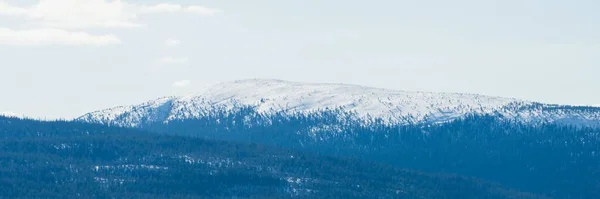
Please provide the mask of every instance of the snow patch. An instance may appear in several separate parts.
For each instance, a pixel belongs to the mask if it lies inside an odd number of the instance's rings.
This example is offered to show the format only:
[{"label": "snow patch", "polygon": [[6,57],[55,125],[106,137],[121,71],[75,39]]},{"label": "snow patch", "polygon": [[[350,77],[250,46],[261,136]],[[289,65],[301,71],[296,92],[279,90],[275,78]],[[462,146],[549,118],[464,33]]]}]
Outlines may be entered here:
[{"label": "snow patch", "polygon": [[17,117],[19,116],[15,113],[10,111],[2,111],[4,112],[0,112],[0,116],[11,117]]}]

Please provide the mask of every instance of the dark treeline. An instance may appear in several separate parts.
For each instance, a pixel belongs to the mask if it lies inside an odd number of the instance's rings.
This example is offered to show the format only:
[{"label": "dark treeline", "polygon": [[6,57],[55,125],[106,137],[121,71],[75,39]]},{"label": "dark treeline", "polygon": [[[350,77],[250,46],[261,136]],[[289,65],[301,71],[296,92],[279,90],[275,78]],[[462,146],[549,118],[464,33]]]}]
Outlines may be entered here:
[{"label": "dark treeline", "polygon": [[308,114],[290,114],[280,113],[272,115],[259,114],[251,108],[244,108],[235,112],[215,112],[202,118],[171,121],[166,124],[145,124],[142,128],[167,134],[200,137],[207,139],[231,141],[243,143],[256,143],[324,154],[361,159],[429,172],[439,172],[465,175],[499,182],[506,186],[559,198],[600,198],[600,141],[600,130],[593,128],[544,123],[529,124],[509,121],[495,115],[474,115],[448,123],[436,125],[386,125],[383,121],[372,119],[365,122],[352,119],[352,114],[345,113],[341,109],[320,111]]},{"label": "dark treeline", "polygon": [[0,117],[0,198],[493,198],[543,198],[535,195],[513,191],[493,183],[458,176],[429,174],[399,169],[389,166],[342,158],[336,158],[308,153],[294,152],[288,149],[274,148],[256,144],[239,144],[178,136],[158,135],[131,129],[117,128],[74,122],[46,122]]}]

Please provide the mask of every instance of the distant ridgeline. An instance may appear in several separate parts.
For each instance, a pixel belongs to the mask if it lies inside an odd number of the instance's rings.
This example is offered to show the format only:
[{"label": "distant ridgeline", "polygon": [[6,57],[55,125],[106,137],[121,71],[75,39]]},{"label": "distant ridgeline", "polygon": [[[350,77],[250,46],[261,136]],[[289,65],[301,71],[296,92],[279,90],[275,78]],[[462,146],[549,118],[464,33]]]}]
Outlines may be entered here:
[{"label": "distant ridgeline", "polygon": [[600,126],[600,108],[596,107],[552,105],[515,99],[480,95],[474,94],[421,92],[391,90],[353,85],[335,84],[304,83],[264,79],[251,79],[216,84],[197,94],[183,97],[164,97],[136,105],[116,107],[89,113],[82,116],[78,120],[87,122],[129,127],[136,127],[146,124],[151,124],[186,119],[196,119],[222,112],[234,112],[252,107],[256,112],[267,115],[288,114],[307,114],[333,110],[345,119],[349,113],[353,120],[366,121],[378,120],[388,124],[432,124],[448,122],[471,115],[491,115],[498,116],[506,120],[525,122],[530,124],[545,123],[551,123],[586,126]]},{"label": "distant ridgeline", "polygon": [[[392,125],[379,119],[374,119],[366,121],[353,119],[353,115],[340,109],[300,114],[290,114],[282,112],[274,114],[260,114],[251,106],[234,111],[216,111],[195,119],[185,119],[143,124],[139,128],[164,134],[190,136],[213,140],[233,141],[240,143],[256,143],[302,151],[345,157],[355,158],[428,172],[442,172],[474,177],[499,182],[505,186],[558,198],[600,198],[600,129],[581,125],[568,125],[546,122],[532,123],[505,119],[500,115],[469,115],[453,121],[439,124],[412,124]],[[555,107],[552,111],[566,112],[571,107]],[[593,108],[576,111],[597,111]]]},{"label": "distant ridgeline", "polygon": [[[473,199],[486,198],[495,199],[510,198],[529,199],[547,197],[515,191],[494,183],[460,176],[422,173],[351,159],[336,158],[252,144],[238,144],[179,136],[158,135],[138,130],[67,121],[45,122],[0,116],[0,198],[460,198]],[[307,124],[314,124],[317,120],[326,123],[336,122],[309,117],[304,118],[274,117],[242,122],[237,117],[252,113],[242,112],[237,114],[201,120],[177,121],[167,126],[146,126],[160,130],[172,129],[182,134],[232,140],[257,139],[245,134],[261,132],[255,136],[280,135],[269,140],[264,137],[256,142],[277,142],[281,139],[296,144],[284,135],[296,135],[309,145],[324,146],[315,141],[330,133],[315,132],[313,136],[302,136],[294,131]],[[584,184],[588,186],[580,187],[579,196],[593,197],[598,195],[589,189],[598,179],[595,173],[579,177],[586,169],[576,173],[570,173],[571,179],[588,181],[578,181],[572,186]],[[359,138],[363,132],[371,132],[381,130],[392,131],[382,127],[382,129],[355,129],[352,135]],[[357,139],[357,151],[365,151],[359,147],[377,141]],[[406,139],[414,139],[414,145],[423,142],[422,138],[406,133]],[[272,119],[268,128],[257,120]],[[575,188],[567,187],[559,194],[572,193]],[[576,159],[589,163],[593,159]],[[297,126],[282,127],[295,122]],[[565,172],[572,172],[573,167],[568,167]],[[325,138],[323,143],[333,141]],[[251,127],[243,124],[256,124]]]}]

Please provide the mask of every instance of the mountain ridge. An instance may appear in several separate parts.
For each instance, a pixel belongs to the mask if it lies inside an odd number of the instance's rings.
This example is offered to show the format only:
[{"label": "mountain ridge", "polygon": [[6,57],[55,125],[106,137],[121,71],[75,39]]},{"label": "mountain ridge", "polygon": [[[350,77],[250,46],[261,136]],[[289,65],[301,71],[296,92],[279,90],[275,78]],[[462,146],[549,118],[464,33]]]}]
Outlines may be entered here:
[{"label": "mountain ridge", "polygon": [[358,120],[380,119],[389,124],[426,123],[438,123],[450,121],[471,114],[492,114],[527,122],[536,122],[599,123],[600,119],[600,109],[592,107],[552,105],[510,98],[496,97],[474,94],[452,93],[442,93],[394,90],[347,84],[293,82],[275,79],[245,79],[214,84],[195,94],[179,97],[175,96],[163,97],[140,104],[128,106],[121,106],[88,113],[75,119],[81,121],[122,126],[135,127],[145,123],[167,122],[173,120],[203,117],[216,111],[236,111],[245,107],[250,107],[263,114],[287,113],[298,114],[307,114],[327,110],[339,110],[353,115],[353,119]]}]

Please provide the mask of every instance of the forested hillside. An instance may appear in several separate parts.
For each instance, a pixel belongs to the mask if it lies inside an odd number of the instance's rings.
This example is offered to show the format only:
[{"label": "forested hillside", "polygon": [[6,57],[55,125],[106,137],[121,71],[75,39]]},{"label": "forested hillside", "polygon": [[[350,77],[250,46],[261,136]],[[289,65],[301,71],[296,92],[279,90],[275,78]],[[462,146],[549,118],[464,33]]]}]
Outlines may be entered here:
[{"label": "forested hillside", "polygon": [[265,115],[248,108],[235,113],[222,112],[198,119],[175,120],[168,123],[143,126],[145,129],[162,133],[200,137],[207,139],[233,141],[243,143],[256,143],[341,157],[349,157],[423,171],[450,173],[480,178],[499,182],[506,186],[525,191],[538,193],[560,198],[600,198],[600,130],[596,128],[545,123],[532,124],[505,120],[495,115],[473,115],[448,123],[437,125],[390,125],[374,119],[367,124],[353,120],[340,114],[339,110],[324,111],[307,114],[285,114]]},{"label": "forested hillside", "polygon": [[365,163],[359,160],[334,158],[253,144],[237,144],[193,138],[161,135],[135,130],[72,122],[46,122],[0,117],[0,198],[235,198],[465,198],[543,198],[535,195],[513,191],[495,184],[475,179],[449,175],[428,174],[400,169],[380,164]]}]

